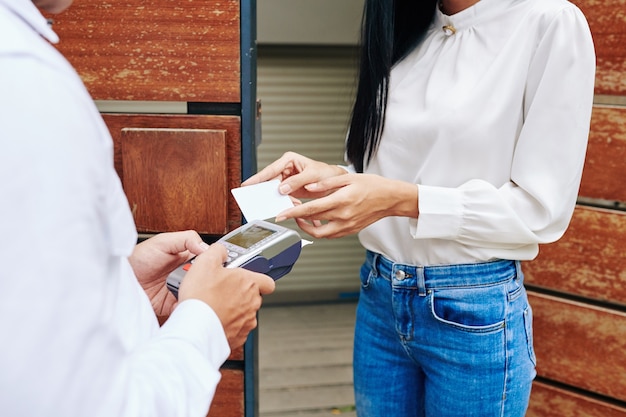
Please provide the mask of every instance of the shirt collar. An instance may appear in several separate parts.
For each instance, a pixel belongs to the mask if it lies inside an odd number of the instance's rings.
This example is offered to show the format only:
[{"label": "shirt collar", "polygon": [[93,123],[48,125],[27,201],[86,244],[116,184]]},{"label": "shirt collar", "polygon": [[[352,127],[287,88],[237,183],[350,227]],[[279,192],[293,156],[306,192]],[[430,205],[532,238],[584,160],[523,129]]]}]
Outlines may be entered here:
[{"label": "shirt collar", "polygon": [[57,34],[51,29],[46,18],[41,13],[37,7],[33,4],[31,0],[0,0],[0,7],[7,9],[11,13],[15,14],[19,18],[28,24],[33,30],[37,32],[51,43],[58,43],[59,39]]}]

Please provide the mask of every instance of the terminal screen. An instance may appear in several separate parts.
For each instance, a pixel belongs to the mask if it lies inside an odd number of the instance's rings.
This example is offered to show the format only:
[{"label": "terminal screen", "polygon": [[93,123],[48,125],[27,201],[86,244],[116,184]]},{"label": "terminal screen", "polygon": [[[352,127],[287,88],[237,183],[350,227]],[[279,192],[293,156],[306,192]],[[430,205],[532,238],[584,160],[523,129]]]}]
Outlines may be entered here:
[{"label": "terminal screen", "polygon": [[245,249],[247,249],[271,235],[277,231],[268,229],[256,225],[248,228],[239,233],[225,240],[228,242]]}]

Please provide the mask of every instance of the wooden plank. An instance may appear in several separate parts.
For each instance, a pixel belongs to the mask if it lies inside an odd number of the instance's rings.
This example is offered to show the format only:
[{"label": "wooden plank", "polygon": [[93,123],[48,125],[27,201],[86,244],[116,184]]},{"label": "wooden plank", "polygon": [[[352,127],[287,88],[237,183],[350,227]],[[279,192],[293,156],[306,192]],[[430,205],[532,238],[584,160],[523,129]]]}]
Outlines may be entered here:
[{"label": "wooden plank", "polygon": [[227,208],[228,194],[226,172],[226,148],[225,131],[201,129],[127,128],[122,130],[122,156],[124,177],[123,186],[131,208],[137,229],[142,233],[186,230],[193,229],[200,233],[217,235],[227,233]]},{"label": "wooden plank", "polygon": [[534,335],[538,374],[547,379],[560,382],[570,386],[580,387],[584,390],[626,402],[626,313],[562,299],[532,292],[528,296],[534,311]]},{"label": "wooden plank", "polygon": [[158,0],[127,0],[111,3],[94,0],[80,0],[61,15],[54,16],[54,29],[61,38],[58,48],[77,70],[93,98],[97,100],[139,100],[240,103],[240,6],[238,0],[194,0],[180,1]]},{"label": "wooden plank", "polygon": [[[124,184],[122,152],[122,131],[127,128],[166,128],[224,130],[226,137],[226,170],[227,186],[229,190],[241,185],[241,121],[239,117],[231,116],[185,115],[110,114],[102,114],[113,138],[114,146],[114,162],[117,171]],[[228,231],[233,230],[241,224],[242,219],[240,210],[232,194],[228,192],[228,220],[227,227]],[[190,158],[197,158],[202,156],[189,155]]]},{"label": "wooden plank", "polygon": [[207,417],[240,417],[244,416],[245,405],[244,396],[244,376],[243,372],[238,370],[221,369],[222,378],[218,386]]},{"label": "wooden plank", "polygon": [[624,182],[626,175],[626,108],[612,108],[595,106],[593,111],[591,123],[591,129],[588,148],[579,196],[590,198],[626,202],[626,186]]},{"label": "wooden plank", "polygon": [[624,0],[573,0],[572,2],[579,6],[587,18],[593,36],[597,57],[596,94],[622,95],[626,94],[626,47],[626,13],[624,13]]},{"label": "wooden plank", "polygon": [[534,261],[522,263],[526,283],[537,286],[617,304],[626,304],[626,252],[623,247],[626,234],[626,213],[617,211],[578,206],[575,211],[570,227],[562,239],[556,243],[542,246],[538,256]]},{"label": "wooden plank", "polygon": [[526,417],[626,417],[626,408],[577,393],[540,382],[534,382],[529,407]]}]

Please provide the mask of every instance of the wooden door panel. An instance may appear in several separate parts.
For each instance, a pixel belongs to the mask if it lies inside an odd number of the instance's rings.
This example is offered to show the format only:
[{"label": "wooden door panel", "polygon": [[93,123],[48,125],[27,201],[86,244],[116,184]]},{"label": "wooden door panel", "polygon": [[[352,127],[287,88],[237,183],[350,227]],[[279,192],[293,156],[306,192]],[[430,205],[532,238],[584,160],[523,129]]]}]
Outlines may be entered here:
[{"label": "wooden door panel", "polygon": [[[104,114],[103,117],[113,138],[115,155],[114,159],[115,167],[124,185],[129,183],[124,174],[124,160],[122,152],[123,131],[134,128],[167,130],[172,129],[182,129],[215,130],[224,132],[225,138],[225,177],[220,174],[218,178],[225,178],[227,190],[237,187],[241,184],[241,136],[240,118],[235,116],[180,115],[112,114]],[[218,224],[202,228],[197,225],[191,225],[194,230],[212,235],[221,235],[241,225],[241,213],[231,193],[227,192],[225,197],[222,193],[219,198],[211,197],[211,202],[202,198],[202,211],[213,204],[226,204],[226,225],[222,219]],[[207,162],[202,154],[186,151],[187,163],[203,165]],[[192,196],[197,200],[201,199],[197,194]],[[209,165],[200,169],[211,169]],[[189,212],[184,215],[194,215]],[[147,176],[146,181],[151,180]],[[173,224],[173,227],[180,224]]]},{"label": "wooden door panel", "polygon": [[530,405],[526,417],[626,417],[626,408],[575,392],[565,389],[552,386],[541,382],[535,382],[532,389]]},{"label": "wooden door panel", "polygon": [[238,0],[193,0],[181,1],[159,0],[124,0],[110,4],[97,0],[80,0],[62,14],[53,16],[54,28],[61,40],[57,47],[77,70],[94,100],[138,100],[237,103],[241,101],[240,86],[240,4]]},{"label": "wooden door panel", "polygon": [[547,379],[559,382],[622,401],[626,401],[626,313],[532,292],[528,296],[534,312],[534,335],[538,374]]},{"label": "wooden door panel", "polygon": [[575,211],[570,227],[562,239],[555,243],[541,246],[539,255],[535,260],[523,263],[525,280],[527,284],[597,300],[626,305],[626,251],[624,247],[624,240],[626,236],[626,213],[617,211],[578,206]]},{"label": "wooden door panel", "polygon": [[626,42],[626,17],[623,0],[573,0],[572,2],[579,6],[587,18],[593,36],[597,58],[596,89],[596,94],[626,95],[626,50],[624,46]]},{"label": "wooden door panel", "polygon": [[626,202],[626,187],[624,181],[626,177],[626,108],[613,108],[596,106],[593,111],[588,148],[579,196],[597,199]]},{"label": "wooden door panel", "polygon": [[122,130],[121,145],[124,177],[123,185],[139,232],[153,232],[174,231],[192,229],[204,234],[218,234],[227,231],[227,207],[228,193],[226,175],[226,145],[225,132],[221,130],[190,129],[136,128],[126,128]]}]

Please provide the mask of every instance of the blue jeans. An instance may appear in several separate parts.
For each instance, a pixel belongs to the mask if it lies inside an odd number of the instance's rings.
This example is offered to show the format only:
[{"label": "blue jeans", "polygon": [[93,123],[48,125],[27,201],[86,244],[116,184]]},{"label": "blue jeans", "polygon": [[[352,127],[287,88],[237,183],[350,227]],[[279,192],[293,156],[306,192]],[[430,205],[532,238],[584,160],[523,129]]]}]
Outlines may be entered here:
[{"label": "blue jeans", "polygon": [[524,417],[527,408],[532,382],[536,374],[532,335],[532,312],[528,303],[519,261],[498,261],[475,264],[419,267],[394,263],[383,256],[368,251],[366,260],[361,269],[361,292],[357,310],[354,353],[354,386],[358,417]]}]

